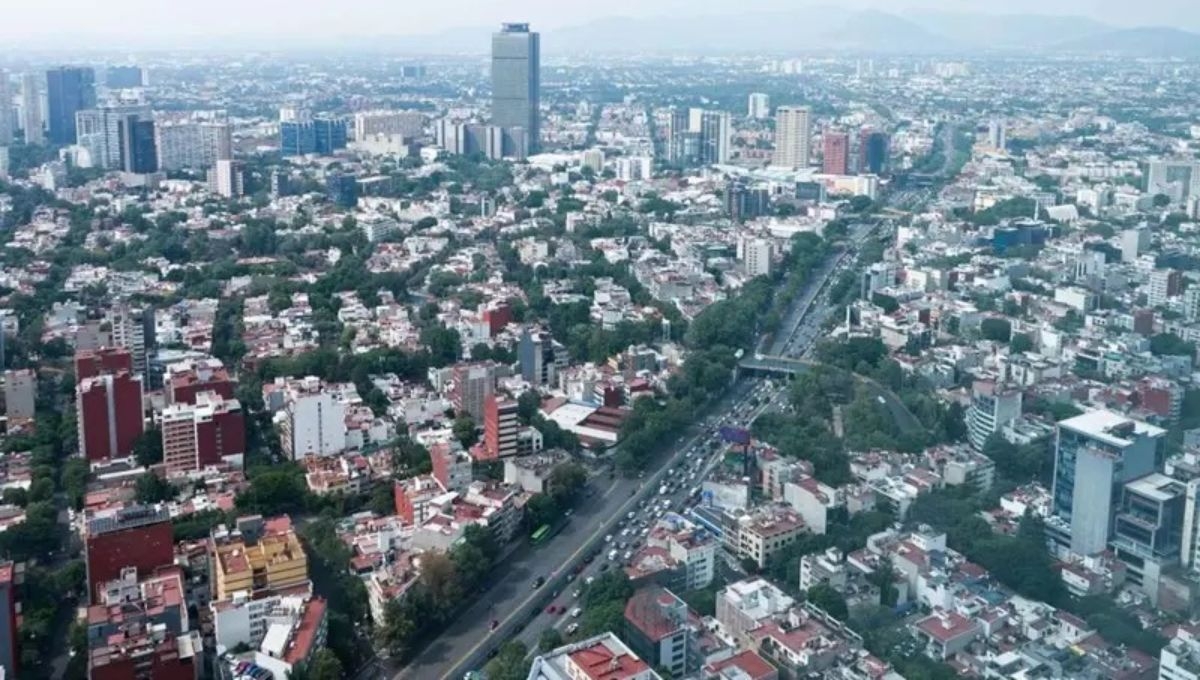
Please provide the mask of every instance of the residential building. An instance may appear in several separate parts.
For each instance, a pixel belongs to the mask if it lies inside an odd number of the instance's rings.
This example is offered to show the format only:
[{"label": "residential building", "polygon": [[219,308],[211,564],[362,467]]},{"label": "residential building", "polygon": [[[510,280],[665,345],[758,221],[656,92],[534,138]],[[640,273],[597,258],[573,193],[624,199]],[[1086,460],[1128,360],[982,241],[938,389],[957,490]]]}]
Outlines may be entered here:
[{"label": "residential building", "polygon": [[848,133],[837,131],[827,130],[822,134],[823,144],[823,164],[822,169],[825,174],[838,175],[848,175],[850,170],[849,162],[850,156],[850,139]]},{"label": "residential building", "polygon": [[661,676],[644,660],[639,657],[612,632],[608,632],[560,647],[535,657],[527,680],[662,680]]},{"label": "residential building", "polygon": [[715,616],[725,633],[739,644],[746,644],[751,638],[750,633],[757,629],[767,621],[790,610],[796,604],[795,600],[780,589],[762,578],[755,578],[732,583],[717,593]]},{"label": "residential building", "polygon": [[15,423],[34,419],[36,408],[36,372],[32,369],[12,369],[4,371],[4,388],[5,412],[10,430]]},{"label": "residential building", "polygon": [[223,526],[214,531],[211,575],[215,600],[225,600],[240,592],[253,594],[262,591],[279,591],[308,583],[307,557],[287,515],[267,519],[257,516],[239,518],[233,531],[226,530]]},{"label": "residential building", "polygon": [[196,404],[196,396],[203,392],[213,392],[225,399],[233,399],[238,383],[232,379],[221,361],[213,358],[206,358],[196,360],[181,362],[168,366],[164,380],[164,389],[168,404]]},{"label": "residential building", "polygon": [[774,245],[770,240],[758,238],[748,241],[744,247],[744,259],[746,272],[750,277],[765,276],[770,276],[774,254]]},{"label": "residential building", "polygon": [[976,620],[963,615],[955,611],[937,609],[930,615],[914,623],[912,627],[918,638],[925,643],[928,653],[936,659],[945,660],[964,650],[975,640],[983,636],[982,625]]},{"label": "residential building", "polygon": [[95,74],[92,68],[60,67],[46,72],[46,87],[48,138],[50,142],[56,145],[69,145],[77,143],[76,113],[93,108],[96,102],[95,87]]},{"label": "residential building", "polygon": [[520,429],[518,419],[518,403],[510,399],[500,399],[494,394],[487,397],[485,401],[484,434],[484,447],[489,458],[506,458],[518,455],[518,435]]},{"label": "residential building", "polygon": [[191,403],[174,404],[164,409],[160,418],[163,458],[168,473],[197,471],[207,466],[225,463],[241,467],[245,450],[245,425],[240,403],[235,399],[226,400],[215,392],[200,392]]},{"label": "residential building", "polygon": [[738,518],[736,552],[740,558],[750,560],[763,568],[774,554],[796,541],[804,530],[804,523],[797,514],[789,509],[776,508],[757,512]]},{"label": "residential building", "polygon": [[356,112],[353,119],[354,140],[363,141],[379,135],[390,136],[400,136],[409,139],[422,136],[424,132],[426,115],[418,111],[376,110]]},{"label": "residential building", "polygon": [[770,117],[770,99],[768,94],[755,92],[749,95],[748,104],[748,116],[753,119],[758,120],[763,120]]},{"label": "residential building", "polygon": [[1004,428],[1020,417],[1022,412],[1022,392],[1014,386],[992,380],[975,380],[972,386],[972,400],[966,414],[968,438],[972,446],[978,451],[982,451],[985,443],[991,435],[1002,432]]},{"label": "residential building", "polygon": [[[780,676],[779,670],[754,650],[745,650],[726,658],[712,661],[704,666],[702,676],[703,680],[779,680]],[[847,678],[847,680],[859,680],[856,678]]]},{"label": "residential building", "polygon": [[688,605],[670,590],[655,586],[638,590],[625,604],[625,639],[630,649],[652,667],[667,670],[672,677],[683,677],[689,668],[688,642],[689,638]]},{"label": "residential building", "polygon": [[504,483],[522,489],[531,494],[544,493],[551,475],[555,469],[570,459],[569,455],[564,451],[557,449],[551,449],[535,455],[511,457],[504,459]]},{"label": "residential building", "polygon": [[89,461],[128,457],[132,454],[135,441],[144,431],[142,379],[126,371],[122,371],[115,374],[110,373],[82,379],[76,387],[76,401],[80,452]]},{"label": "residential building", "polygon": [[84,554],[89,597],[98,602],[101,586],[120,577],[124,569],[131,568],[140,574],[152,574],[159,568],[174,564],[174,542],[169,511],[165,505],[134,505],[105,509],[87,515],[84,525]]},{"label": "residential building", "polygon": [[999,119],[995,119],[989,122],[988,131],[988,144],[993,149],[1001,151],[1005,150],[1007,145],[1006,130],[1006,121]]},{"label": "residential building", "polygon": [[1195,625],[1185,624],[1177,627],[1173,636],[1160,651],[1158,680],[1200,680],[1200,632]]},{"label": "residential building", "polygon": [[706,587],[711,584],[715,576],[718,546],[717,537],[710,531],[676,513],[668,512],[651,529],[646,538],[646,547],[665,550],[669,558],[681,567],[680,579],[671,585],[681,591],[690,591]]},{"label": "residential building", "polygon": [[1148,250],[1151,244],[1151,231],[1145,224],[1126,229],[1121,232],[1121,262],[1126,263],[1136,262],[1139,256]]},{"label": "residential building", "polygon": [[118,578],[105,583],[99,601],[87,609],[86,622],[88,677],[94,680],[122,680],[130,678],[178,680],[199,678],[203,662],[203,652],[199,631],[191,630],[182,567],[170,566],[149,574],[130,568],[123,571]]},{"label": "residential building", "polygon": [[132,365],[131,372],[137,374],[145,381],[149,373],[147,348],[153,348],[155,341],[154,332],[155,327],[154,312],[153,308],[144,308],[132,306],[124,301],[113,306],[106,315],[106,319],[110,326],[113,344],[129,352]]},{"label": "residential building", "polygon": [[728,164],[732,139],[731,118],[728,112],[710,111],[703,111],[700,115],[699,131],[700,137],[700,163],[704,165]]},{"label": "residential building", "polygon": [[1178,270],[1168,269],[1156,269],[1150,273],[1148,283],[1148,303],[1152,306],[1159,306],[1167,304],[1168,300],[1179,295],[1182,291],[1182,274]]},{"label": "residential building", "polygon": [[45,140],[44,120],[42,105],[42,95],[43,89],[41,77],[35,73],[28,73],[22,76],[22,91],[21,108],[23,117],[22,126],[27,144],[43,144]]},{"label": "residential building", "polygon": [[214,163],[212,168],[208,172],[209,191],[226,198],[236,198],[244,195],[244,164],[240,161],[225,159],[218,159]]},{"label": "residential building", "polygon": [[268,671],[276,678],[292,677],[296,667],[311,662],[317,651],[326,648],[328,619],[327,604],[323,598],[313,597],[305,602],[299,611],[284,611],[281,616],[273,616],[263,640],[254,656],[254,664]]},{"label": "residential building", "polygon": [[1161,446],[1165,436],[1165,430],[1107,410],[1095,410],[1059,422],[1057,426],[1055,463],[1053,483],[1054,514],[1070,525],[1070,550],[1083,555],[1097,554],[1107,548],[1116,507],[1124,484],[1154,471]]},{"label": "residential building", "polygon": [[9,74],[5,69],[0,69],[0,146],[8,146],[12,144],[15,125],[12,106],[13,98],[10,88],[10,79]]},{"label": "residential building", "polygon": [[284,454],[294,460],[299,460],[309,455],[324,456],[336,455],[346,448],[346,405],[333,392],[326,390],[320,379],[314,376],[309,376],[302,379],[287,381],[284,388],[283,407],[275,416]]},{"label": "residential building", "polygon": [[444,490],[448,491],[465,492],[473,480],[473,460],[468,453],[455,445],[439,442],[428,446],[432,467],[432,474]]},{"label": "residential building", "polygon": [[[77,144],[88,150],[92,167],[113,170],[124,170],[126,158],[136,148],[138,161],[144,165],[157,166],[157,153],[154,148],[153,117],[149,106],[140,104],[111,104],[82,110],[76,113]],[[139,121],[147,122],[150,126],[138,125]]]},{"label": "residential building", "polygon": [[528,23],[504,23],[499,32],[493,34],[491,60],[492,100],[491,123],[505,130],[518,129],[523,131],[524,151],[521,156],[537,151],[540,145],[540,34],[531,31]]},{"label": "residential building", "polygon": [[806,106],[780,106],[776,112],[776,142],[772,165],[787,168],[795,169],[808,167],[810,160],[811,128],[811,109]]},{"label": "residential building", "polygon": [[187,169],[206,170],[213,168],[218,160],[229,160],[233,157],[231,126],[224,121],[155,121],[155,147],[158,154],[158,166],[161,171],[170,171]]},{"label": "residential building", "polygon": [[486,400],[493,395],[495,390],[497,367],[493,362],[462,363],[454,365],[452,374],[451,399],[456,412],[468,414],[478,423],[484,421]]},{"label": "residential building", "polygon": [[312,597],[311,581],[299,585],[275,590],[264,590],[254,593],[243,591],[235,592],[230,598],[211,601],[209,607],[212,617],[214,639],[218,649],[229,650],[243,643],[255,649],[261,645],[273,620],[293,617],[302,613],[306,604]]}]

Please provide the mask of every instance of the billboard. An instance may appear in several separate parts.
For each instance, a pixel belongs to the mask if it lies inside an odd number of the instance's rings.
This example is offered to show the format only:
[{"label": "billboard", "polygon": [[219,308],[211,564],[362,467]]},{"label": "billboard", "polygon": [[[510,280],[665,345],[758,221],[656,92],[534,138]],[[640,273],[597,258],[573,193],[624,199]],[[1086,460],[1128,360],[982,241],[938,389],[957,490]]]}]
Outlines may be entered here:
[{"label": "billboard", "polygon": [[740,427],[728,426],[722,426],[719,431],[722,440],[728,443],[744,445],[749,445],[751,441],[751,435],[749,430]]}]

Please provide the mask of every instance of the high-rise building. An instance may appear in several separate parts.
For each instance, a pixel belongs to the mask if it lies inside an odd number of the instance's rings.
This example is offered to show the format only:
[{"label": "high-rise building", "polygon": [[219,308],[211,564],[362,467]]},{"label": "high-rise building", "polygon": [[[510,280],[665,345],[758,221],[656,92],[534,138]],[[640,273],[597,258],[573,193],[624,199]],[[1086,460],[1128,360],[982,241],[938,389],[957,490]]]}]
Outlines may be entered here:
[{"label": "high-rise building", "polygon": [[531,384],[537,386],[554,385],[557,373],[555,345],[549,332],[526,328],[522,334],[518,350],[518,356],[522,377]]},{"label": "high-rise building", "polygon": [[101,375],[107,373],[116,373],[122,371],[133,372],[134,366],[131,352],[125,348],[104,347],[96,350],[86,350],[77,352],[74,359],[75,376],[77,381]]},{"label": "high-rise building", "polygon": [[9,74],[6,70],[0,68],[0,146],[6,146],[12,144],[15,125],[13,111],[13,100]]},{"label": "high-rise building", "polygon": [[482,362],[478,363],[461,363],[454,366],[452,376],[451,402],[457,412],[469,414],[478,423],[484,419],[487,399],[494,394],[496,378],[496,365],[491,362]]},{"label": "high-rise building", "polygon": [[518,454],[518,439],[519,429],[517,401],[509,399],[500,399],[494,393],[485,399],[484,434],[484,447],[489,458],[508,458]]},{"label": "high-rise building", "polygon": [[768,95],[764,93],[752,93],[749,95],[748,108],[748,117],[758,120],[768,119],[770,115],[770,99]]},{"label": "high-rise building", "polygon": [[839,131],[827,130],[823,133],[823,173],[834,175],[845,175],[849,174],[850,143],[848,134]]},{"label": "high-rise building", "polygon": [[154,326],[154,308],[142,308],[123,302],[114,305],[106,315],[106,321],[110,324],[113,343],[119,348],[127,350],[130,354],[132,365],[131,372],[140,375],[144,381],[149,374],[148,348],[152,349],[154,344],[153,332]]},{"label": "high-rise building", "polygon": [[109,66],[105,71],[105,83],[106,87],[116,89],[136,88],[145,86],[145,74],[142,68],[135,66]]},{"label": "high-rise building", "polygon": [[726,212],[734,222],[740,222],[755,219],[767,214],[770,209],[770,192],[766,186],[750,186],[745,181],[731,180],[726,184],[725,195]]},{"label": "high-rise building", "polygon": [[[142,127],[135,138],[143,140],[143,158],[149,146],[154,144],[153,117],[149,107],[145,105],[114,105],[87,109],[76,113],[76,129],[77,143],[88,150],[93,167],[115,170],[123,169],[124,151],[122,131],[131,118],[150,123],[149,127]],[[157,151],[151,151],[148,161],[157,165]]]},{"label": "high-rise building", "polygon": [[725,164],[729,162],[732,131],[730,115],[726,112],[710,111],[705,111],[701,114],[699,131],[700,135],[700,162],[705,165],[720,164]]},{"label": "high-rise building", "polygon": [[164,391],[168,404],[194,404],[198,394],[202,392],[213,392],[225,399],[233,399],[237,385],[221,361],[217,359],[199,359],[201,360],[178,362],[167,367],[164,376]]},{"label": "high-rise building", "polygon": [[1093,555],[1106,549],[1112,531],[1115,512],[1124,484],[1154,471],[1166,431],[1161,428],[1105,410],[1095,410],[1058,422],[1053,483],[1053,512],[1070,526],[1070,551],[1083,555]]},{"label": "high-rise building", "polygon": [[326,190],[330,200],[337,206],[348,209],[354,208],[358,199],[358,182],[354,175],[350,173],[335,172],[328,175],[326,179]]},{"label": "high-rise building", "polygon": [[1200,195],[1200,161],[1186,159],[1184,160],[1167,160],[1151,161],[1148,165],[1146,191],[1150,196],[1161,194],[1167,196],[1173,204],[1184,204],[1190,197]]},{"label": "high-rise building", "polygon": [[967,411],[966,418],[969,441],[976,450],[982,451],[985,443],[990,436],[1000,432],[1006,426],[1020,417],[1022,409],[1022,392],[1015,387],[996,383],[990,380],[978,380],[973,383],[971,404]]},{"label": "high-rise building", "polygon": [[68,145],[77,143],[76,122],[76,114],[80,111],[94,108],[96,103],[95,88],[95,75],[93,69],[76,67],[61,67],[47,71],[46,76],[47,115],[48,121],[48,137],[51,143],[58,145]]},{"label": "high-rise building", "polygon": [[1186,321],[1193,322],[1200,320],[1200,287],[1193,286],[1186,289],[1183,294],[1183,313]]},{"label": "high-rise building", "polygon": [[776,131],[775,150],[771,165],[794,169],[807,167],[810,161],[811,125],[810,121],[811,109],[806,106],[782,106],[776,110]]},{"label": "high-rise building", "polygon": [[155,130],[155,124],[153,120],[134,115],[127,115],[119,118],[119,149],[122,170],[127,173],[142,174],[152,173],[158,170]]},{"label": "high-rise building", "polygon": [[[672,107],[669,111],[668,115],[665,153],[668,164],[677,167],[682,167],[692,164],[688,154],[688,140],[693,138],[693,147],[695,138],[691,137],[690,117],[688,109],[681,107]],[[698,155],[698,148],[694,147],[692,156]]]},{"label": "high-rise building", "polygon": [[155,122],[155,144],[158,155],[159,170],[167,171],[188,169],[203,170],[213,168],[218,160],[229,160],[233,158],[231,128],[227,123],[206,121],[200,122]]},{"label": "high-rise building", "polygon": [[41,79],[37,73],[26,73],[22,78],[22,126],[27,144],[43,144],[45,139],[42,104],[42,92]]},{"label": "high-rise building", "polygon": [[744,246],[744,258],[746,273],[750,276],[769,276],[771,272],[774,246],[770,240],[764,239],[754,239],[747,242]]},{"label": "high-rise building", "polygon": [[236,198],[242,196],[244,192],[244,175],[242,162],[228,159],[221,159],[216,161],[213,167],[208,171],[210,191],[225,198]]},{"label": "high-rise building", "polygon": [[16,570],[14,563],[10,561],[0,563],[0,672],[0,676],[7,678],[19,678],[20,663],[17,595]]},{"label": "high-rise building", "polygon": [[525,131],[525,143],[527,151],[534,152],[540,147],[540,35],[536,32],[530,32],[528,23],[505,23],[499,32],[493,34],[491,70],[492,82],[492,124],[504,128],[519,128]]},{"label": "high-rise building", "polygon": [[236,399],[225,399],[213,392],[202,392],[195,396],[194,404],[175,404],[164,408],[161,417],[161,432],[163,461],[169,473],[197,471],[211,465],[230,463],[240,467],[245,450],[245,432],[244,419],[240,404]]},{"label": "high-rise building", "polygon": [[1007,144],[1006,131],[1006,124],[1004,120],[997,119],[990,121],[988,129],[988,141],[990,148],[998,150],[1004,150]]},{"label": "high-rise building", "polygon": [[134,444],[139,436],[144,432],[142,379],[124,370],[114,374],[108,373],[81,380],[76,387],[79,446],[81,454],[90,461],[129,457],[133,452]]},{"label": "high-rise building", "polygon": [[859,173],[881,175],[888,163],[890,141],[886,133],[867,128],[861,131],[859,141]]},{"label": "high-rise building", "polygon": [[345,403],[324,388],[319,378],[310,376],[302,379],[288,382],[283,393],[284,404],[281,415],[277,418],[284,455],[294,460],[300,460],[309,455],[321,457],[334,456],[346,448]]},{"label": "high-rise building", "polygon": [[254,516],[238,518],[237,531],[214,535],[212,556],[210,560],[215,600],[225,600],[237,593],[258,594],[282,591],[292,587],[309,585],[306,554],[288,516],[268,517]]},{"label": "high-rise building", "polygon": [[87,515],[84,533],[85,557],[88,591],[92,601],[97,601],[103,585],[120,577],[124,569],[135,568],[138,573],[149,574],[160,568],[174,564],[174,544],[169,509],[164,505],[131,505],[117,508],[107,508]]},{"label": "high-rise building", "polygon": [[1148,250],[1151,244],[1151,232],[1144,224],[1121,231],[1121,262],[1126,263],[1136,262],[1139,256]]},{"label": "high-rise building", "polygon": [[1110,545],[1113,552],[1126,566],[1126,585],[1140,586],[1153,603],[1157,603],[1160,591],[1160,579],[1164,571],[1179,564],[1183,542],[1187,488],[1186,484],[1166,475],[1155,472],[1126,483],[1121,487],[1116,509]]},{"label": "high-rise building", "polygon": [[12,369],[4,372],[4,383],[5,413],[10,431],[15,423],[31,420],[35,417],[36,405],[36,372],[32,369]]},{"label": "high-rise building", "polygon": [[1178,270],[1168,269],[1157,269],[1150,272],[1148,279],[1148,304],[1153,307],[1166,304],[1170,298],[1177,297],[1182,291],[1182,275]]}]

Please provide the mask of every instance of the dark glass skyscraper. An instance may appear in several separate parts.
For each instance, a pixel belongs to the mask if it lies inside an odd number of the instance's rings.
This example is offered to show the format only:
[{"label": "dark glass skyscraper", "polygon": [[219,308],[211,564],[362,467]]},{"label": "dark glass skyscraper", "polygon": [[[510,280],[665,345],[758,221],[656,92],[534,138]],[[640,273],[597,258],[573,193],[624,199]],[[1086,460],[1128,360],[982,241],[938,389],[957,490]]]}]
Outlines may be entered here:
[{"label": "dark glass skyscraper", "polygon": [[889,152],[889,138],[886,133],[870,129],[866,129],[861,132],[860,139],[860,166],[858,170],[862,173],[881,174],[887,165]]},{"label": "dark glass skyscraper", "polygon": [[492,47],[492,83],[493,87],[492,124],[505,129],[521,128],[525,130],[525,142],[531,152],[539,147],[540,131],[540,35],[535,32],[530,32],[528,24],[503,24],[500,32],[493,34]]},{"label": "dark glass skyscraper", "polygon": [[143,174],[156,172],[158,168],[155,135],[155,125],[153,121],[134,115],[122,116],[119,129],[120,143],[120,157],[122,169],[129,173]]},{"label": "dark glass skyscraper", "polygon": [[95,85],[95,75],[93,69],[77,67],[62,67],[47,71],[47,113],[48,137],[52,144],[67,145],[76,143],[76,112],[96,107]]},{"label": "dark glass skyscraper", "polygon": [[341,118],[318,117],[310,120],[281,122],[280,127],[280,147],[283,156],[295,156],[315,153],[327,155],[347,146],[347,122]]}]

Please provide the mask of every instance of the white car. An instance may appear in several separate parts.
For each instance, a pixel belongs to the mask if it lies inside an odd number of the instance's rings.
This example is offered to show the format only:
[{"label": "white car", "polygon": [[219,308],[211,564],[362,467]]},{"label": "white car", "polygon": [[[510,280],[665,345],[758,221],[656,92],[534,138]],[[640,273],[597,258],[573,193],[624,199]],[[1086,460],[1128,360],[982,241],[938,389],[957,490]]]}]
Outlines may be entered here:
[{"label": "white car", "polygon": [[572,635],[579,630],[579,623],[572,623],[565,629],[566,635]]},{"label": "white car", "polygon": [[570,611],[571,617],[575,618],[579,618],[582,613],[582,608],[576,607]]}]

